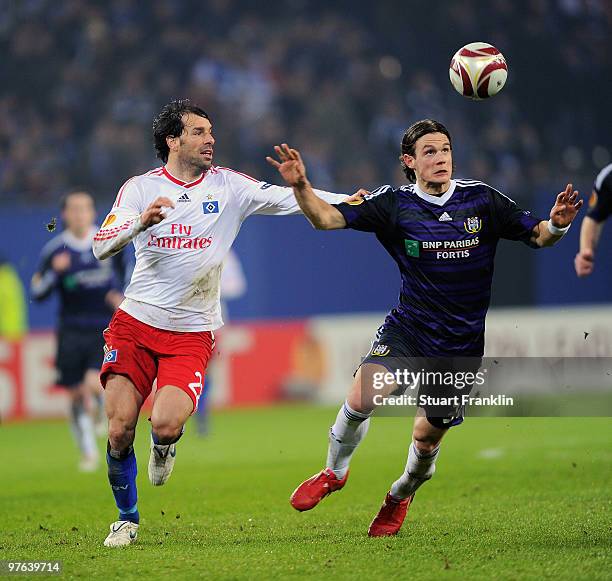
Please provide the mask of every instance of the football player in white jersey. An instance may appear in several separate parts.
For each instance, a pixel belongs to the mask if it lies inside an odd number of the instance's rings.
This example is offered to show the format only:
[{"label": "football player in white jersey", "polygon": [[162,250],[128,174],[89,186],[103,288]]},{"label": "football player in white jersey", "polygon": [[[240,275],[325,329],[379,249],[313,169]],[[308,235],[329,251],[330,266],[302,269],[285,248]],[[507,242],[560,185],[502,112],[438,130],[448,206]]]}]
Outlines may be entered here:
[{"label": "football player in white jersey", "polygon": [[[107,457],[109,479],[119,512],[104,543],[107,547],[128,545],[136,539],[139,520],[136,485],[136,461],[132,445],[140,409],[157,379],[157,386],[151,415],[152,437],[148,474],[153,486],[164,485],[171,473],[175,462],[176,446],[186,421],[196,408],[202,389],[206,368],[214,346],[213,332],[222,325],[219,288],[222,264],[244,220],[252,214],[287,215],[301,212],[291,189],[261,182],[234,170],[212,165],[215,142],[210,119],[205,111],[185,100],[178,100],[165,106],[153,123],[155,148],[164,165],[127,181],[119,191],[114,205],[94,239],[93,252],[101,260],[116,254],[132,240],[136,250],[136,265],[124,299],[105,332],[105,354],[100,377],[106,392],[106,410],[109,422]],[[317,195],[333,204],[343,201],[347,196],[318,191]]]}]

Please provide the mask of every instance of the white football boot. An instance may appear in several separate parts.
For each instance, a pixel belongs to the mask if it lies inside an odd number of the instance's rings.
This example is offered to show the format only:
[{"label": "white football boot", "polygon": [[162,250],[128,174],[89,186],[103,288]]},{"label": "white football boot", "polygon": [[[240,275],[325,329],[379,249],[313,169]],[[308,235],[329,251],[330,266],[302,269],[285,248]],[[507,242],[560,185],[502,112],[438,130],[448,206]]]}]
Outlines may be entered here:
[{"label": "white football boot", "polygon": [[148,468],[148,474],[150,482],[154,486],[159,486],[164,485],[172,473],[175,462],[176,450],[176,444],[160,445],[162,444],[155,445],[152,440]]},{"label": "white football boot", "polygon": [[110,525],[110,532],[104,542],[104,546],[113,547],[127,546],[135,542],[137,538],[137,533],[139,525],[130,521],[116,521]]}]

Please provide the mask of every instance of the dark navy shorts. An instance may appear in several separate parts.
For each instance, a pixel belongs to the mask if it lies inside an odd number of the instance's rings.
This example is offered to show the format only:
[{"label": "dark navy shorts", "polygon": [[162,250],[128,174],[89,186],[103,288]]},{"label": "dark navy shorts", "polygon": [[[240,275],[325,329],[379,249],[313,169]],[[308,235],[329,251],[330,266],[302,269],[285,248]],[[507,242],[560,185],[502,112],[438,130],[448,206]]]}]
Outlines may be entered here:
[{"label": "dark navy shorts", "polygon": [[419,354],[415,347],[415,340],[396,325],[386,322],[378,330],[369,352],[363,359],[361,365],[365,363],[381,365],[391,372],[403,374],[403,377],[419,377],[418,384],[411,390],[403,385],[393,395],[398,395],[403,392],[412,393],[417,397],[418,407],[423,409],[428,421],[434,426],[440,429],[447,429],[463,422],[465,407],[462,401],[465,396],[469,396],[474,384],[474,379],[482,363],[482,357],[427,357]]},{"label": "dark navy shorts", "polygon": [[101,329],[91,329],[59,328],[57,335],[56,367],[59,373],[58,384],[69,389],[77,388],[82,382],[87,371],[91,369],[97,371],[104,355],[104,341]]}]

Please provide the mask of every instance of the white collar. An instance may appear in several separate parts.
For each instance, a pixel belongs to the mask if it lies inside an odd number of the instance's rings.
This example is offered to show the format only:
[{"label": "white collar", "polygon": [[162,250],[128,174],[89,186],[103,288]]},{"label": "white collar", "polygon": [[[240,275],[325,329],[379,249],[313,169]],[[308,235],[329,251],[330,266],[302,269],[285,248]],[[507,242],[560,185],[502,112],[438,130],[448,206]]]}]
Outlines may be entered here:
[{"label": "white collar", "polygon": [[91,250],[93,239],[97,231],[97,227],[93,226],[84,238],[78,238],[68,230],[66,230],[63,232],[65,244],[77,252],[81,252]]},{"label": "white collar", "polygon": [[415,182],[414,187],[414,192],[422,199],[426,201],[439,206],[443,206],[450,198],[453,194],[455,190],[456,184],[455,180],[451,180],[449,189],[443,194],[439,196],[435,196],[422,191]]}]

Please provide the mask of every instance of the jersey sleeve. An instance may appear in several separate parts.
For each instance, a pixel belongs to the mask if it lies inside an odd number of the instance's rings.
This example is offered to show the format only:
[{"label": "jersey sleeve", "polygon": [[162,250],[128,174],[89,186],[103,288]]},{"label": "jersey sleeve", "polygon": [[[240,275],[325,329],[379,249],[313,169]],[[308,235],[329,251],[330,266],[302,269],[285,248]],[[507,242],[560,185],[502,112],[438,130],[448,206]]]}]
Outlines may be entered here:
[{"label": "jersey sleeve", "polygon": [[500,238],[517,241],[521,241],[530,246],[536,248],[537,246],[531,240],[533,229],[543,220],[535,217],[528,211],[522,209],[511,199],[493,188],[490,189],[492,200],[494,224],[497,234]]},{"label": "jersey sleeve", "polygon": [[114,205],[94,237],[93,246],[93,252],[97,259],[103,260],[118,253],[124,247],[137,235],[145,229],[140,219],[140,215],[145,209],[144,196],[135,179],[131,178],[122,187],[119,191]]},{"label": "jersey sleeve", "polygon": [[342,214],[345,219],[347,228],[361,231],[372,232],[387,232],[395,227],[397,215],[396,195],[392,187],[388,185],[382,186],[360,200],[353,202],[345,202],[335,205],[335,206]]},{"label": "jersey sleeve", "polygon": [[596,178],[590,200],[587,215],[597,222],[604,222],[612,213],[612,163],[603,169]]},{"label": "jersey sleeve", "polygon": [[35,301],[41,301],[50,296],[57,286],[60,278],[51,266],[52,260],[56,253],[57,248],[62,248],[58,246],[52,241],[42,249],[37,270],[32,279],[30,287],[30,294]]},{"label": "jersey sleeve", "polygon": [[[257,180],[247,175],[225,168],[225,178],[230,188],[236,196],[241,210],[243,220],[247,217],[254,214],[271,215],[290,215],[302,213],[293,193],[292,188],[275,185]],[[347,196],[343,194],[337,194],[315,189],[314,191],[317,196],[331,204],[342,202]]]}]

